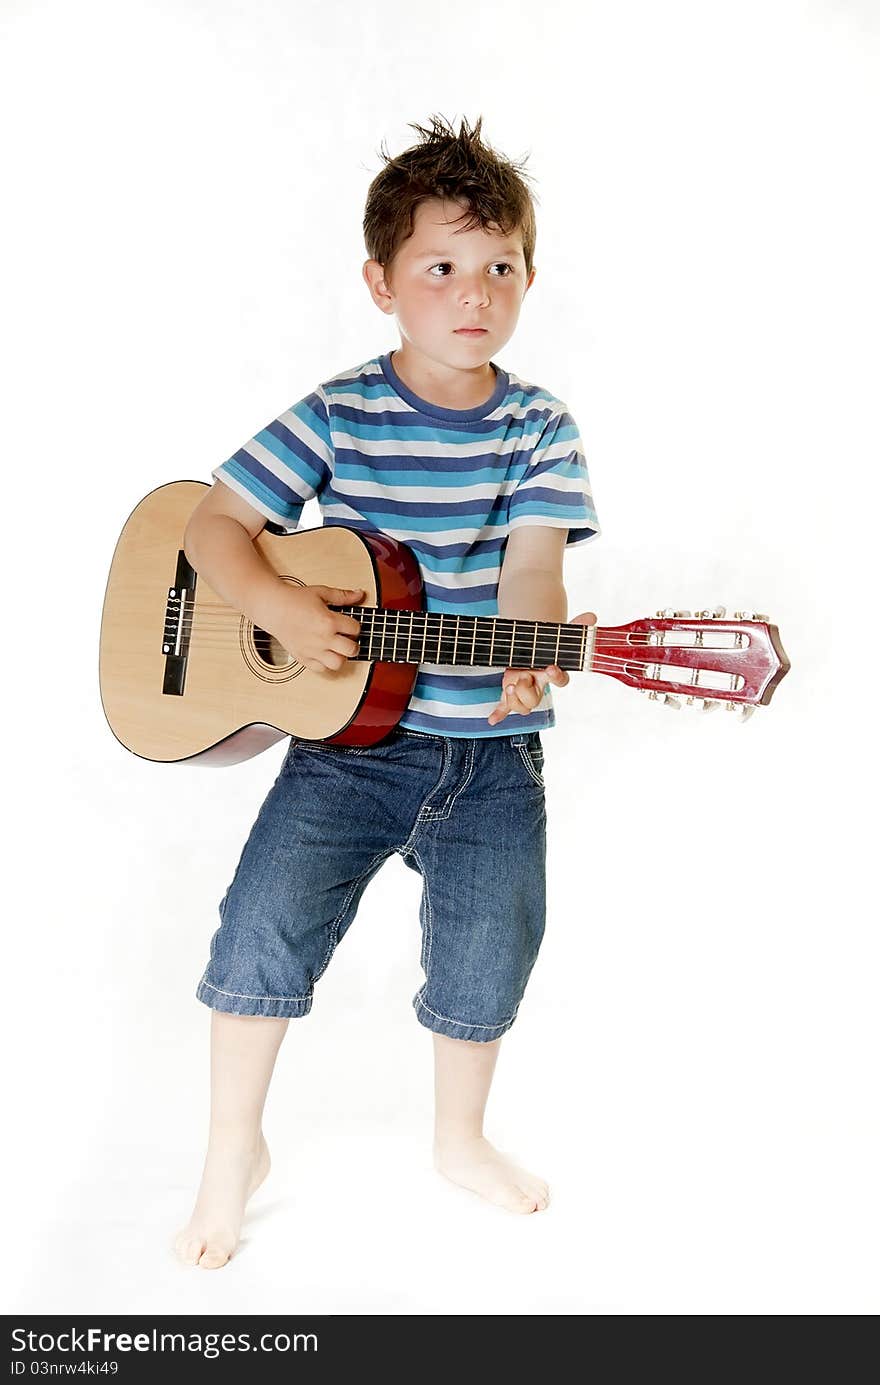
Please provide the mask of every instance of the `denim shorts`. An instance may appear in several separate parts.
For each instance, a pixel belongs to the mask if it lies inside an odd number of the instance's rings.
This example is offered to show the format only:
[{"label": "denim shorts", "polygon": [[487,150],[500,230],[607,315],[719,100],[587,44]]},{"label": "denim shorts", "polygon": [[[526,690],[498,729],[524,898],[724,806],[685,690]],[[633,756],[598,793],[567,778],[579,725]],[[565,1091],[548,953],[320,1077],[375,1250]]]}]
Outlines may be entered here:
[{"label": "denim shorts", "polygon": [[244,846],[234,877],[219,905],[221,923],[211,941],[209,962],[196,990],[197,998],[213,1009],[241,1015],[292,1018],[306,1015],[312,1007],[313,989],[354,918],[365,887],[389,857],[397,853],[423,880],[420,910],[421,965],[426,980],[412,1000],[418,1021],[435,1032],[467,1040],[493,1041],[512,1026],[544,933],[546,821],[541,736],[536,731],[480,738],[445,737],[398,727],[381,743],[368,747],[344,747],[294,738]]}]

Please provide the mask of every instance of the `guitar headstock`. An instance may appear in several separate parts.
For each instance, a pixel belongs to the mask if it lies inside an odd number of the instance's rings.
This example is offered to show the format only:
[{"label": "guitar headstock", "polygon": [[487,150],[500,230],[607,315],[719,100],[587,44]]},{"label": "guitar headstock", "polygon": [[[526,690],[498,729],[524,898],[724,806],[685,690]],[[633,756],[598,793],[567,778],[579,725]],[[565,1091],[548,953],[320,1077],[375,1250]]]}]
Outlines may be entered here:
[{"label": "guitar headstock", "polygon": [[739,708],[742,720],[747,719],[758,705],[766,705],[791,665],[780,642],[778,628],[763,614],[737,610],[729,620],[722,605],[694,612],[663,609],[652,618],[640,619],[619,627],[596,627],[591,668],[637,688],[674,709],[701,702],[704,712],[725,705],[730,712]]}]

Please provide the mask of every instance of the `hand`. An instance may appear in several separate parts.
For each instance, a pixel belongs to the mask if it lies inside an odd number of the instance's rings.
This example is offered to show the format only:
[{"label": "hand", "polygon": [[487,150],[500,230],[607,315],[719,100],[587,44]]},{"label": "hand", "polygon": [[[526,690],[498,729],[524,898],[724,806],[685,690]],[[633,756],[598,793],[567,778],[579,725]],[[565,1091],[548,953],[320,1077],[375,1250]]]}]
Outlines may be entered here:
[{"label": "hand", "polygon": [[[511,713],[526,715],[534,711],[542,700],[544,689],[549,683],[562,687],[569,682],[569,675],[556,664],[542,669],[528,669],[509,667],[503,673],[503,697],[487,718],[489,724],[494,726]],[[594,625],[598,619],[594,612],[583,612],[569,624]]]},{"label": "hand", "polygon": [[336,672],[347,660],[357,655],[361,624],[357,619],[329,609],[330,605],[353,605],[365,596],[364,589],[342,589],[318,584],[300,588],[291,588],[285,583],[279,583],[279,598],[277,608],[266,617],[268,630],[291,656],[315,673]]}]

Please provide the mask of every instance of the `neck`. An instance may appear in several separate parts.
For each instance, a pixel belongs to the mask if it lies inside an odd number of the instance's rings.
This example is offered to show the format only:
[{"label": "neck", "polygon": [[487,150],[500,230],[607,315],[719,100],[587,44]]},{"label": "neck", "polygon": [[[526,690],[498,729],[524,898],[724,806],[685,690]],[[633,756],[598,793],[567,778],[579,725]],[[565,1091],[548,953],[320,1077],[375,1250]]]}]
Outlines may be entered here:
[{"label": "neck", "polygon": [[556,622],[367,607],[334,605],[330,608],[353,617],[361,624],[359,659],[372,661],[490,667],[542,668],[554,664],[565,670],[582,670],[591,663],[597,627]]},{"label": "neck", "polygon": [[404,385],[426,402],[454,409],[476,408],[488,400],[496,388],[497,375],[491,364],[466,370],[452,369],[446,370],[426,358],[426,366],[414,365],[396,348],[389,357],[393,369]]}]

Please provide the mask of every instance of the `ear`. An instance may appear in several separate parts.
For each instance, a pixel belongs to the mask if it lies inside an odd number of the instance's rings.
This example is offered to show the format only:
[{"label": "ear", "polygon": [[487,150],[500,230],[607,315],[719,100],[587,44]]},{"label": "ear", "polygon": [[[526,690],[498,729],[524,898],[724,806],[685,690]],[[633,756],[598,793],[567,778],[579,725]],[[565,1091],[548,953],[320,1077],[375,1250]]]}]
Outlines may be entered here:
[{"label": "ear", "polygon": [[374,259],[369,259],[364,264],[362,270],[363,277],[370,291],[371,296],[378,307],[388,315],[394,311],[392,294],[386,281],[384,267]]}]

